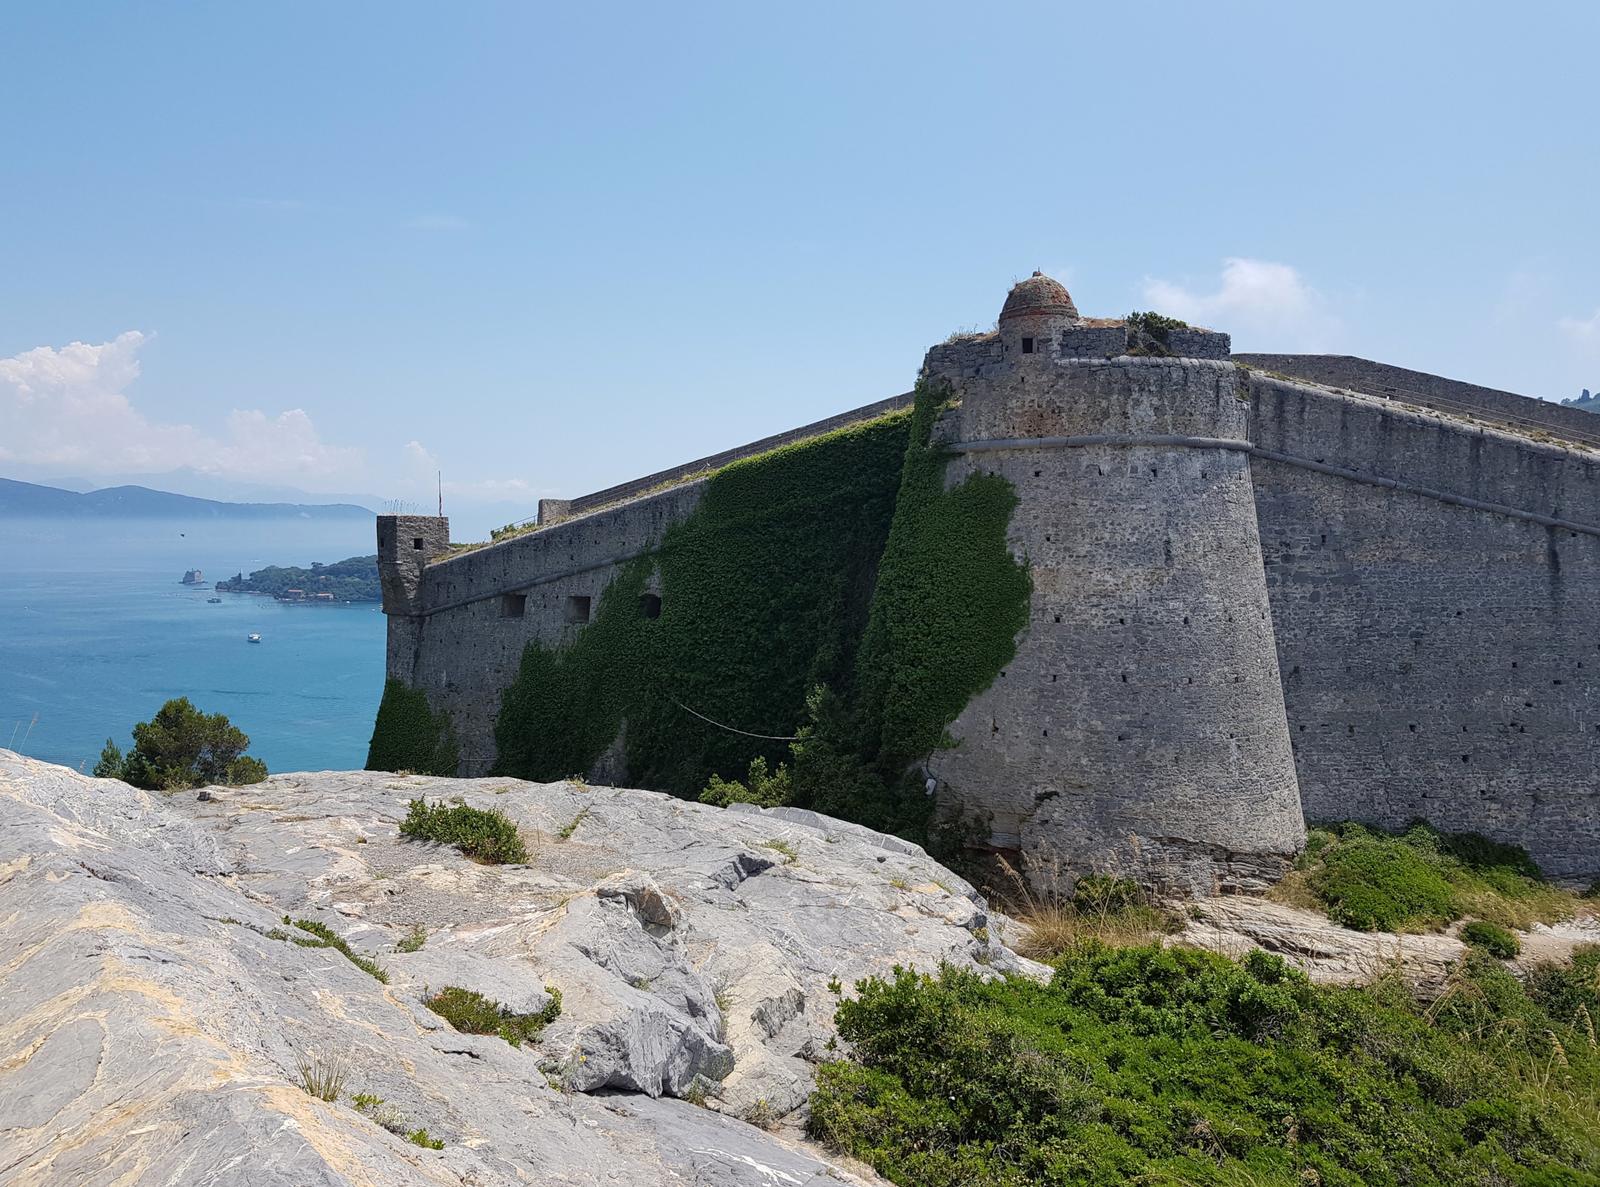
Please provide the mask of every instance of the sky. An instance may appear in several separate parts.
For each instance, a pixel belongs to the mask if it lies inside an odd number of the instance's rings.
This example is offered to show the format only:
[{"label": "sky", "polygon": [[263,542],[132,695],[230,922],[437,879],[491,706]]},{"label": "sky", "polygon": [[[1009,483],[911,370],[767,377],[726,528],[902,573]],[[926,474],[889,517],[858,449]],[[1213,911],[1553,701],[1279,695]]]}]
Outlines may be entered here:
[{"label": "sky", "polygon": [[1600,387],[1600,70],[1600,4],[1161,2],[1136,5],[869,3],[788,5],[439,3],[110,4],[6,5],[0,27],[0,476],[91,485],[156,476],[198,494],[295,489],[431,506],[442,470],[446,511],[474,530],[532,514],[539,496],[573,496],[909,389],[926,348],[955,329],[991,326],[1009,285],[1039,268],[1065,281],[1086,316],[1150,308],[1233,333],[1235,350],[1345,352],[1553,399]]}]

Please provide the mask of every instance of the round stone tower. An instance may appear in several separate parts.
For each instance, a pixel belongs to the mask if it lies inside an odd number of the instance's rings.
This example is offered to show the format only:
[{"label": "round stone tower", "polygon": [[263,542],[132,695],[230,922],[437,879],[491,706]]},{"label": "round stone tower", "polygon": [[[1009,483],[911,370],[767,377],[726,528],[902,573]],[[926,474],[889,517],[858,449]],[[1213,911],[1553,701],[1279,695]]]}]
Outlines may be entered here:
[{"label": "round stone tower", "polygon": [[[936,753],[930,766],[948,800],[992,815],[995,844],[1021,850],[1030,881],[1067,885],[1088,872],[1106,872],[1189,893],[1258,889],[1281,875],[1305,838],[1267,595],[1246,438],[1248,403],[1235,365],[1210,359],[1127,357],[1127,331],[1117,322],[1081,319],[1062,285],[1038,275],[1014,287],[1000,316],[998,365],[949,367],[932,351],[924,374],[950,382],[961,398],[936,430],[954,454],[946,475],[952,486],[976,471],[1005,476],[1020,498],[1009,528],[1012,548],[1032,569],[1031,615],[1011,665],[965,708],[950,730],[960,744]],[[1041,351],[1040,339],[1063,331],[1108,344],[1099,358]],[[1188,338],[1210,352],[1225,336],[1196,331]]]}]

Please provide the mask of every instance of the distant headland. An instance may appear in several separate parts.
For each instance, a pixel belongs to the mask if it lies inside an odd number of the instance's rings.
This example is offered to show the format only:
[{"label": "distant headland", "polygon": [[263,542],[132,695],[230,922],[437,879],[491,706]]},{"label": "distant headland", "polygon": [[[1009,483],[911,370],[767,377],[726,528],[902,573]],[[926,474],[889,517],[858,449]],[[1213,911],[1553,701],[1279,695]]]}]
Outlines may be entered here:
[{"label": "distant headland", "polygon": [[314,562],[309,568],[289,566],[271,566],[252,572],[247,579],[241,572],[233,578],[218,581],[214,588],[220,592],[238,592],[264,594],[286,602],[379,602],[381,598],[376,555],[349,558],[329,565]]},{"label": "distant headland", "polygon": [[0,518],[205,518],[282,519],[295,518],[328,520],[370,518],[375,514],[368,508],[353,504],[236,503],[177,494],[134,485],[117,486],[85,493],[9,479],[0,478]]}]

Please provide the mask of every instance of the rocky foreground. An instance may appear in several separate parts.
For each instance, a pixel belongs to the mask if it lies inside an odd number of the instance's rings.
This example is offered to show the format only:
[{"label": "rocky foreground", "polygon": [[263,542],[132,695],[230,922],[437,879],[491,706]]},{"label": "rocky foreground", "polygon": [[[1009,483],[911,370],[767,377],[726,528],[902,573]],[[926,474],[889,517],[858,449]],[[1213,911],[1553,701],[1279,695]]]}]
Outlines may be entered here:
[{"label": "rocky foreground", "polygon": [[[815,1061],[829,1057],[836,986],[904,964],[933,969],[939,962],[1041,973],[1003,944],[1005,922],[965,883],[908,843],[805,812],[713,809],[655,793],[498,779],[458,780],[355,772],[285,775],[251,786],[164,797],[0,751],[0,1184],[249,1184],[254,1187],[330,1184],[758,1184],[768,1187],[880,1181],[807,1145],[798,1135]],[[400,839],[397,826],[417,796],[503,811],[519,825],[533,857],[527,866],[480,866],[451,849]],[[422,1001],[447,984],[478,991],[518,1011],[535,1012],[559,989],[562,1013],[531,1045],[457,1032]],[[388,973],[384,984],[334,950],[288,943],[285,917],[323,923]],[[343,1070],[341,1098],[329,1104],[301,1088],[301,1067]],[[358,1092],[384,1099],[376,1121],[351,1106]],[[432,1151],[399,1135],[416,1128],[445,1145]]]}]

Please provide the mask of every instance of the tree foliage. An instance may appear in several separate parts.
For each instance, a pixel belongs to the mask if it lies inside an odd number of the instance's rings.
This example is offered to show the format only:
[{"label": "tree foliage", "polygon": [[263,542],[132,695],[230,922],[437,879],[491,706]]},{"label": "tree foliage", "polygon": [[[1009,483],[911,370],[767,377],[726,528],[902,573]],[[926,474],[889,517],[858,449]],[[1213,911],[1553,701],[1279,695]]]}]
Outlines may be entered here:
[{"label": "tree foliage", "polygon": [[108,739],[93,772],[96,777],[120,779],[134,786],[150,790],[172,791],[214,784],[239,785],[260,782],[269,774],[264,763],[244,753],[249,745],[249,737],[231,723],[225,714],[203,714],[184,696],[167,701],[151,720],[133,726],[134,747],[124,755],[113,739]]}]

